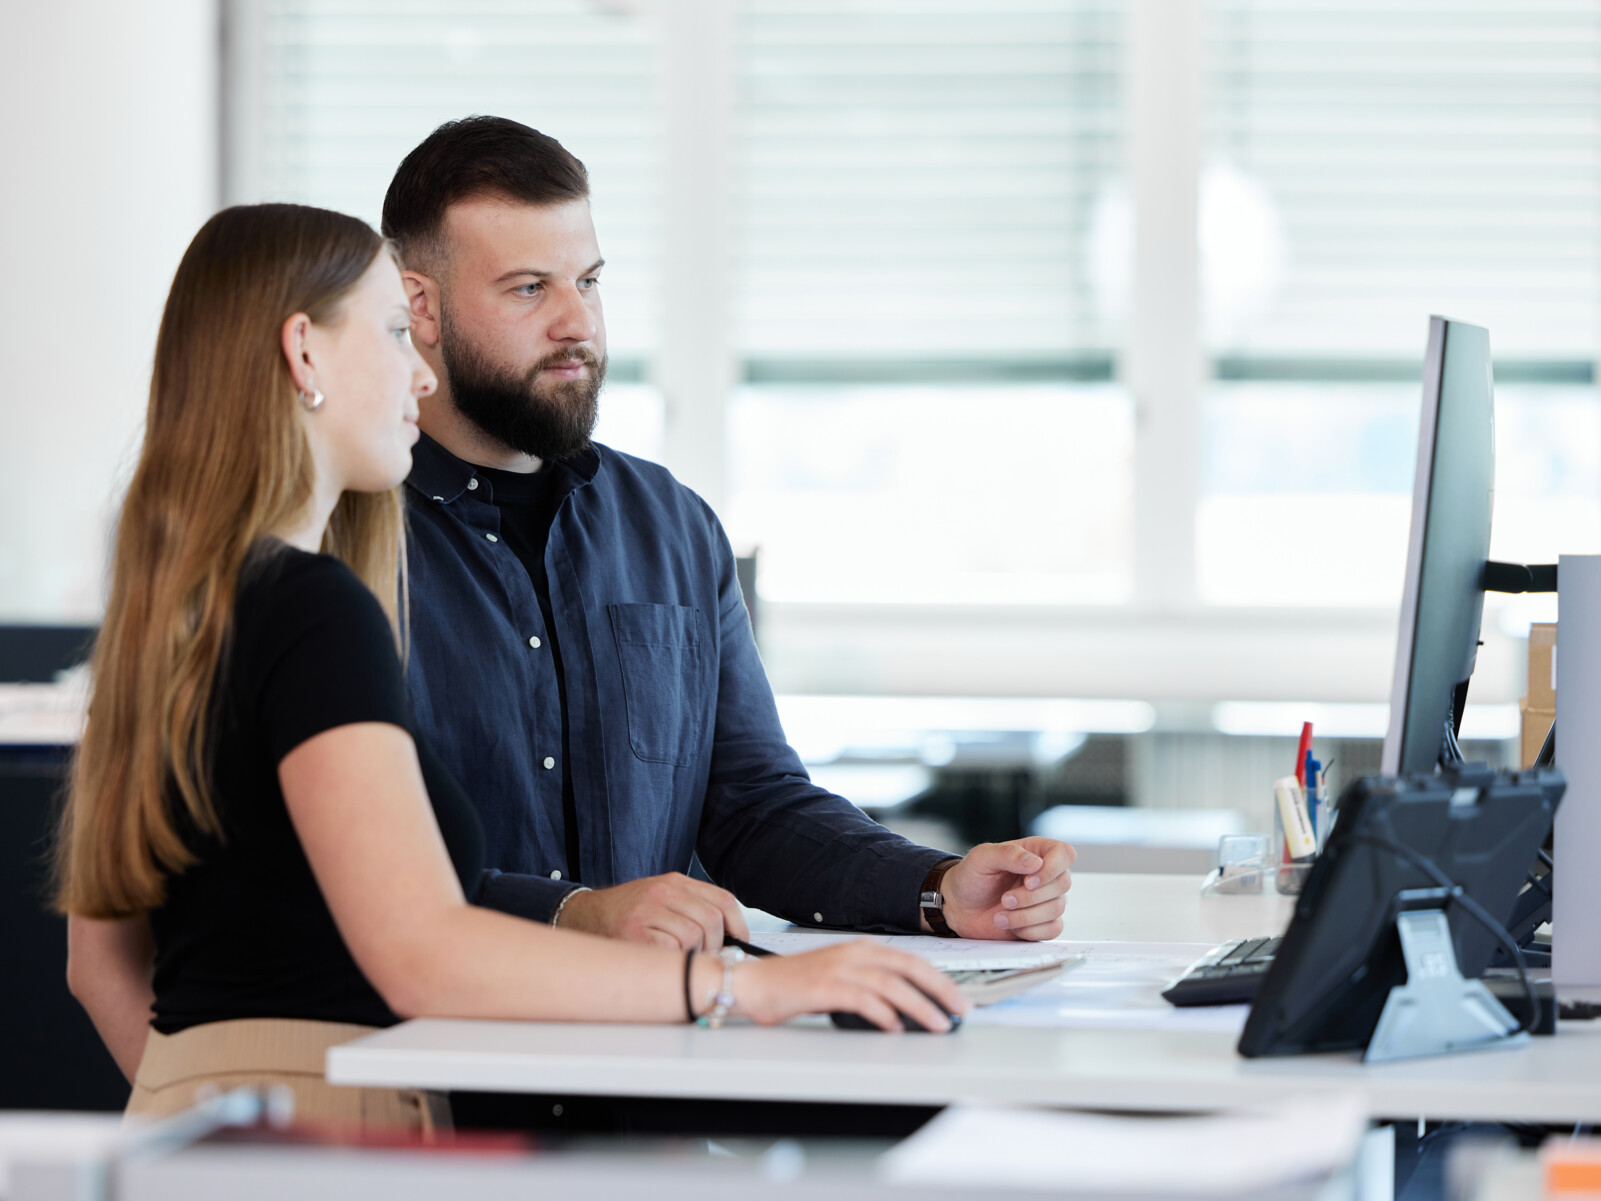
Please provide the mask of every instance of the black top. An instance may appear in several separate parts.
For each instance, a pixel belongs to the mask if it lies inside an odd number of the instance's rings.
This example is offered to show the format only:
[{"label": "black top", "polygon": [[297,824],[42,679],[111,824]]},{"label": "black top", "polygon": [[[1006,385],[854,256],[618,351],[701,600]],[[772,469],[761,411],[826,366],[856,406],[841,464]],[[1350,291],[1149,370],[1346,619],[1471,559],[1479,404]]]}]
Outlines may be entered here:
[{"label": "black top", "polygon": [[[283,1017],[386,1026],[398,1020],[357,968],[334,923],[291,822],[276,772],[282,758],[320,732],[351,723],[384,721],[416,734],[391,629],[374,595],[336,558],[278,546],[242,571],[232,634],[216,683],[210,756],[212,797],[224,831],[221,839],[199,835],[185,820],[179,823],[200,861],[169,881],[166,903],[149,915],[156,940],[154,1028],[168,1034],[208,1022],[244,1018]],[[417,742],[424,780],[453,866],[470,895],[482,870],[483,831],[471,803],[421,739]]]},{"label": "black top", "polygon": [[560,714],[562,754],[557,758],[562,804],[562,833],[566,856],[566,879],[573,883],[581,883],[578,825],[572,776],[568,769],[571,757],[567,695],[563,667],[553,618],[546,558],[546,550],[553,518],[576,482],[557,464],[533,473],[517,473],[485,467],[475,467],[475,473],[489,485],[489,499],[501,512],[501,535],[529,576],[544,621],[545,639],[555,673]]}]

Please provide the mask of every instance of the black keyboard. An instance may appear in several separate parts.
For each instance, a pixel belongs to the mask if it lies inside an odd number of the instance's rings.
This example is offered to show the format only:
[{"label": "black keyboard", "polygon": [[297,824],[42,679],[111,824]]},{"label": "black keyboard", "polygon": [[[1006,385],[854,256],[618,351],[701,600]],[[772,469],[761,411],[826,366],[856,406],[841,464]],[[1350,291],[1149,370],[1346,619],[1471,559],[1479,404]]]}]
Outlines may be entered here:
[{"label": "black keyboard", "polygon": [[1202,1006],[1248,1002],[1252,1000],[1281,942],[1280,937],[1232,940],[1215,947],[1190,967],[1161,994],[1175,1006]]}]

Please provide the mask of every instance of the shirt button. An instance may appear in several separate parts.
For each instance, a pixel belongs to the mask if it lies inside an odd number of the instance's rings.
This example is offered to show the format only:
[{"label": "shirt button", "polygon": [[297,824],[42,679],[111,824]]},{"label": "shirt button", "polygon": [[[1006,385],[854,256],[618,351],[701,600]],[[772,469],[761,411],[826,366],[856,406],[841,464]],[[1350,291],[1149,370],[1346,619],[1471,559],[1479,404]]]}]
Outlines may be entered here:
[{"label": "shirt button", "polygon": [[816,912],[813,916],[815,921],[819,923],[823,922],[823,916],[820,912]]},{"label": "shirt button", "polygon": [[467,487],[470,490],[476,490],[479,485],[479,481],[475,478],[468,480]]},{"label": "shirt button", "polygon": [[562,877],[562,872],[559,870],[553,870],[549,873],[549,877],[553,880],[560,880]]},{"label": "shirt button", "polygon": [[555,758],[546,756],[541,763],[545,769],[553,769],[555,765]]},{"label": "shirt button", "polygon": [[536,636],[532,636],[528,639],[530,648],[538,649],[541,645],[541,640]]},{"label": "shirt button", "polygon": [[490,533],[486,535],[487,540],[493,543],[498,543],[499,540],[497,535]]}]

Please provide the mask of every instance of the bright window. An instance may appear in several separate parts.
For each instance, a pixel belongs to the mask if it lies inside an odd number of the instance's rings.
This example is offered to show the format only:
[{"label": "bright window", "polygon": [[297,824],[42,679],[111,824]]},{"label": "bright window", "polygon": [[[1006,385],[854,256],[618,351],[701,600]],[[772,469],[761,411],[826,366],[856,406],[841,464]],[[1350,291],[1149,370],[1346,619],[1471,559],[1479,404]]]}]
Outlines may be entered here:
[{"label": "bright window", "polygon": [[1201,488],[1196,521],[1199,596],[1203,601],[1223,604],[1326,607],[1395,605],[1400,595],[1406,561],[1420,391],[1415,384],[1363,385],[1239,383],[1214,386],[1202,400]]},{"label": "bright window", "polygon": [[761,548],[761,593],[771,600],[909,603],[1116,603],[1130,595],[1134,417],[1127,394],[1108,383],[1121,330],[1097,254],[1098,232],[1121,193],[1123,6],[1110,0],[873,0],[753,0],[740,6],[737,46],[734,335],[749,383],[731,404],[728,523],[735,540]]},{"label": "bright window", "polygon": [[1535,0],[1513,3],[1478,0],[1366,0],[1357,4],[1311,4],[1296,0],[1210,0],[1207,11],[1208,101],[1201,221],[1209,341],[1222,355],[1421,359],[1427,316],[1437,313],[1489,327],[1497,358],[1593,358],[1601,324],[1597,213],[1601,193],[1601,10],[1589,0]]},{"label": "bright window", "polygon": [[660,44],[653,24],[584,0],[522,0],[518,3],[394,3],[387,0],[261,0],[259,23],[261,77],[257,141],[249,156],[254,193],[237,200],[286,200],[348,211],[378,226],[384,194],[399,161],[439,123],[479,112],[510,117],[552,135],[584,162],[591,176],[595,222],[608,263],[604,283],[612,358],[636,360],[655,343],[656,263],[659,240]]},{"label": "bright window", "polygon": [[1506,4],[1482,0],[1324,5],[1276,0],[1210,0],[1206,21],[1208,108],[1200,208],[1203,332],[1222,378],[1202,397],[1203,465],[1196,523],[1198,591],[1203,600],[1228,604],[1395,605],[1404,571],[1423,353],[1430,313],[1487,325],[1498,369],[1495,554],[1533,562],[1596,545],[1601,477],[1593,460],[1598,412],[1591,379],[1601,321],[1597,214],[1601,209],[1601,12],[1588,0]]},{"label": "bright window", "polygon": [[[1401,590],[1426,318],[1434,311],[1489,327],[1499,377],[1496,554],[1530,561],[1601,546],[1601,412],[1592,383],[1601,320],[1601,11],[1589,0],[1359,0],[1200,0],[1201,23],[1132,20],[1125,0],[735,0],[728,37],[703,39],[672,3],[228,0],[255,21],[254,100],[230,118],[235,201],[290,198],[376,217],[394,165],[437,122],[473,112],[501,112],[554,134],[587,162],[593,178],[614,369],[599,436],[646,456],[683,454],[682,431],[724,422],[727,471],[710,479],[735,542],[762,549],[762,591],[774,601],[1106,604],[1189,596],[1181,554],[1166,581],[1145,562],[1135,594],[1136,512],[1194,531],[1195,595],[1204,605],[1393,607]],[[1160,359],[1163,327],[1129,319],[1133,287],[1130,251],[1163,193],[1131,194],[1130,146],[1167,146],[1174,109],[1127,106],[1130,64],[1200,64],[1197,209],[1197,268],[1201,344],[1214,371],[1197,395],[1133,396],[1115,384],[1127,363]],[[683,97],[683,61],[726,77],[729,173],[713,243],[731,264],[727,323],[703,379],[666,402],[648,382],[660,347],[661,248],[679,234],[661,224],[684,183],[661,152]],[[1134,475],[1149,416],[1196,406],[1197,488],[1160,470]]]},{"label": "bright window", "polygon": [[734,539],[760,548],[762,595],[772,600],[916,603],[1114,603],[1127,599],[1131,572],[1133,406],[1115,386],[879,386],[867,387],[751,387],[737,394],[732,413],[732,498],[725,516]]},{"label": "bright window", "polygon": [[1107,0],[752,0],[740,6],[737,70],[736,342],[747,356],[962,358],[1112,350],[1119,335],[1094,295],[1091,226],[1122,165],[1121,5]]}]

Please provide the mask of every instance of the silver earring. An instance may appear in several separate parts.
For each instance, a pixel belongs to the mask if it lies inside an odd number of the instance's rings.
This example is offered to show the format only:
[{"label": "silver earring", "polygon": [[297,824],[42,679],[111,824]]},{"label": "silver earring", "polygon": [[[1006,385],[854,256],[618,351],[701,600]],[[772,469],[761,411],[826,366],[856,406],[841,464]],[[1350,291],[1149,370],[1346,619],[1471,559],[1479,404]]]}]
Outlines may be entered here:
[{"label": "silver earring", "polygon": [[308,412],[315,412],[321,407],[325,399],[324,393],[317,389],[313,380],[308,376],[308,388],[298,389],[298,398],[304,409]]}]

